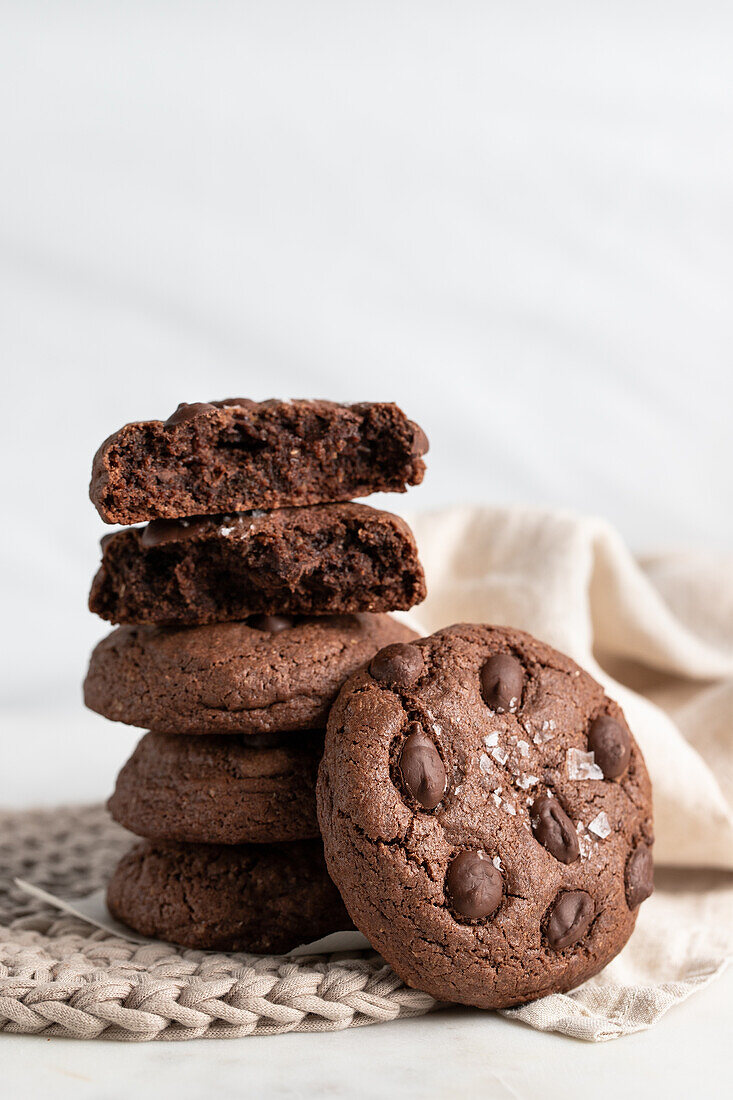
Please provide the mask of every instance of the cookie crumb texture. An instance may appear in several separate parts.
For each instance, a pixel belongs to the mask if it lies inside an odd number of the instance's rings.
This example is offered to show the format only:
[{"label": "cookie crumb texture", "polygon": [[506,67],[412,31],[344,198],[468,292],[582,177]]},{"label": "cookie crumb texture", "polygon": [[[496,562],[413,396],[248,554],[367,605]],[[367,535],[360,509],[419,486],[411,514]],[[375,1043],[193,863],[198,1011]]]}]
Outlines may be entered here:
[{"label": "cookie crumb texture", "polygon": [[102,563],[91,588],[89,608],[103,618],[116,623],[199,624],[243,619],[256,614],[336,614],[406,610],[425,598],[425,582],[412,532],[400,518],[365,505],[348,503],[178,520],[156,520],[144,528],[129,528],[104,538]]},{"label": "cookie crumb texture", "polygon": [[509,1006],[575,987],[602,969],[622,948],[633,931],[639,905],[653,891],[651,789],[643,759],[619,708],[589,675],[568,658],[521,631],[460,624],[414,643],[391,646],[345,684],[331,712],[318,782],[318,813],[329,870],[356,925],[406,982],[443,1000],[490,1008]]},{"label": "cookie crumb texture", "polygon": [[84,687],[85,705],[108,718],[159,732],[177,734],[248,734],[325,728],[329,708],[346,678],[369,661],[384,644],[415,638],[414,632],[388,615],[366,614],[300,619],[270,616],[245,622],[220,623],[194,627],[120,626],[94,648]]},{"label": "cookie crumb texture", "polygon": [[125,525],[160,518],[173,518],[349,500],[379,491],[401,492],[423,480],[428,442],[422,430],[393,403],[338,404],[326,401],[253,401],[239,397],[180,406],[167,420],[130,423],[109,437],[99,448],[93,462],[90,497],[104,521]]},{"label": "cookie crumb texture", "polygon": [[318,838],[315,790],[317,771],[323,748],[323,731],[298,733],[238,736],[180,736],[147,732],[121,771],[108,807],[113,818],[133,833],[151,840],[225,844],[268,843]]},{"label": "cookie crumb texture", "polygon": [[259,954],[280,953],[333,932],[353,927],[336,889],[326,872],[321,841],[304,841],[281,845],[239,846],[156,844],[146,841],[133,848],[118,865],[108,885],[107,902],[111,915],[143,936],[166,940],[186,947],[205,950],[241,951]]}]

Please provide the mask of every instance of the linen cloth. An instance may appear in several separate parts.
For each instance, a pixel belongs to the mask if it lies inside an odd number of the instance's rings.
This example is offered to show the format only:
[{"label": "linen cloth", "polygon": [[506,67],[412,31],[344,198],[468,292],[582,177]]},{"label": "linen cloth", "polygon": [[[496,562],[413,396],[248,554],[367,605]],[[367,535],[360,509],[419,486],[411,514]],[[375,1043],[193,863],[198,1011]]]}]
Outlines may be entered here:
[{"label": "linen cloth", "polygon": [[617,532],[603,519],[540,510],[468,507],[407,517],[415,533],[428,580],[428,600],[404,618],[424,633],[461,621],[511,625],[528,631],[577,660],[620,703],[644,755],[652,779],[654,800],[656,885],[654,895],[642,905],[634,935],[624,950],[603,972],[570,994],[557,994],[504,1013],[541,1030],[552,1030],[588,1040],[606,1040],[643,1029],[722,971],[733,956],[733,559],[720,555],[670,553],[635,559]]}]

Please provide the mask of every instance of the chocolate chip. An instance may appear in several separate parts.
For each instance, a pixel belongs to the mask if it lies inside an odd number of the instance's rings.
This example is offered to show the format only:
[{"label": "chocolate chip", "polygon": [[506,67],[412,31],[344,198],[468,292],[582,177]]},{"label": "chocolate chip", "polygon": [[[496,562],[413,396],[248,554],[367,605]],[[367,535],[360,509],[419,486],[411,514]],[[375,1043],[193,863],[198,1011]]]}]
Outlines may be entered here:
[{"label": "chocolate chip", "polygon": [[594,753],[594,760],[607,779],[618,777],[627,769],[630,758],[630,738],[628,732],[622,724],[608,715],[601,715],[591,723],[588,735],[588,749]]},{"label": "chocolate chip", "polygon": [[514,657],[508,654],[499,653],[489,658],[481,670],[480,676],[482,695],[487,705],[493,710],[499,712],[516,712],[521,704],[524,681],[524,670],[522,664]]},{"label": "chocolate chip", "polygon": [[630,909],[635,909],[653,893],[653,862],[651,850],[646,844],[641,844],[632,853],[627,861],[625,879],[625,886],[627,903]]},{"label": "chocolate chip", "polygon": [[292,617],[280,615],[261,615],[248,620],[247,625],[258,630],[274,634],[278,634],[292,627],[295,621]]},{"label": "chocolate chip", "polygon": [[168,543],[185,541],[192,538],[205,520],[196,521],[181,519],[160,519],[149,522],[140,535],[140,542],[143,547],[149,549]]},{"label": "chocolate chip", "polygon": [[194,403],[180,403],[175,411],[165,422],[165,426],[172,426],[195,418],[202,413],[212,411],[215,407],[212,403],[207,402],[203,403],[196,402]]},{"label": "chocolate chip", "polygon": [[594,903],[589,894],[583,890],[561,892],[556,898],[549,913],[546,929],[546,937],[550,946],[557,950],[561,950],[581,940],[586,933],[594,917]]},{"label": "chocolate chip", "polygon": [[579,858],[579,845],[576,831],[570,819],[556,799],[546,796],[534,800],[530,814],[533,831],[536,838],[557,860],[565,864],[570,864]]},{"label": "chocolate chip", "polygon": [[212,402],[212,405],[218,408],[237,407],[249,408],[256,404],[252,399],[244,398],[227,398]]},{"label": "chocolate chip", "polygon": [[486,853],[469,850],[464,850],[453,859],[446,874],[445,889],[453,909],[458,915],[471,919],[475,919],[488,916],[494,912],[501,901],[503,890],[502,876]]},{"label": "chocolate chip", "polygon": [[411,421],[410,424],[414,431],[412,444],[410,450],[411,455],[417,458],[421,457],[429,451],[429,441],[427,436],[423,429],[417,424]]},{"label": "chocolate chip", "polygon": [[402,785],[409,796],[425,809],[432,810],[439,804],[446,790],[446,774],[444,765],[437,748],[431,739],[417,723],[412,723],[401,751],[398,767]]},{"label": "chocolate chip", "polygon": [[380,682],[398,689],[407,689],[416,682],[424,668],[424,663],[421,650],[413,644],[395,643],[387,646],[380,650],[372,660],[368,670],[373,678]]}]

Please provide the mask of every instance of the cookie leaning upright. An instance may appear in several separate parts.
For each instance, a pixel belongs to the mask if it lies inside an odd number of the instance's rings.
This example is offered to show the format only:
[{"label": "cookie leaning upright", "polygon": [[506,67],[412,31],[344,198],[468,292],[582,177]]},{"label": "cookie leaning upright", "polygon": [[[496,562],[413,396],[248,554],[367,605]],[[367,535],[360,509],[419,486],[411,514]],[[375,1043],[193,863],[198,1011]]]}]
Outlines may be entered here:
[{"label": "cookie leaning upright", "polygon": [[493,1009],[572,989],[604,967],[621,949],[633,931],[639,905],[652,891],[652,818],[650,785],[643,759],[620,709],[588,674],[566,657],[521,631],[460,624],[408,645],[389,646],[346,683],[331,711],[318,784],[318,811],[328,868],[356,925],[406,982],[441,999]]}]

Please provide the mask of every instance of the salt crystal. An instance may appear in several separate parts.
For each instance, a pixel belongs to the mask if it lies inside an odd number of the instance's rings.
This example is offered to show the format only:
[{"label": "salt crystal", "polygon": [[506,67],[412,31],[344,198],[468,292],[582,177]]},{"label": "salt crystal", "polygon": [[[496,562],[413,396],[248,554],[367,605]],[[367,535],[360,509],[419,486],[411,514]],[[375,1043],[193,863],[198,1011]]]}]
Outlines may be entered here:
[{"label": "salt crystal", "polygon": [[438,735],[442,734],[442,727],[436,722],[435,721],[432,725],[432,730]]},{"label": "salt crystal", "polygon": [[498,794],[494,793],[492,795],[492,799],[497,807],[501,806],[502,799],[501,798]]},{"label": "salt crystal", "polygon": [[499,786],[493,790],[493,793],[498,795],[502,793],[503,789],[503,787]]},{"label": "salt crystal", "polygon": [[545,720],[542,725],[541,729],[533,735],[533,741],[535,745],[539,746],[551,740],[555,735],[555,723],[551,720]]},{"label": "salt crystal", "polygon": [[517,697],[511,697],[509,704],[509,713],[516,713],[518,706],[519,701]]},{"label": "salt crystal", "polygon": [[604,776],[602,770],[594,761],[594,755],[592,751],[586,753],[574,748],[567,750],[567,757],[568,777],[573,780],[603,780]]},{"label": "salt crystal", "polygon": [[514,804],[504,801],[502,807],[506,812],[512,816],[516,816],[516,807]]},{"label": "salt crystal", "polygon": [[583,859],[587,859],[590,855],[592,851],[592,842],[590,837],[586,834],[578,837],[580,854]]},{"label": "salt crystal", "polygon": [[508,758],[508,752],[498,747],[492,748],[492,756],[499,764],[504,765]]},{"label": "salt crystal", "polygon": [[498,739],[499,735],[497,731],[495,731],[490,734],[484,737],[484,742],[487,748],[488,748],[498,745]]},{"label": "salt crystal", "polygon": [[521,756],[527,757],[529,753],[529,747],[528,743],[524,740],[520,740],[517,742],[517,746],[520,752]]},{"label": "salt crystal", "polygon": [[596,834],[599,838],[604,839],[609,836],[612,831],[608,818],[605,812],[601,812],[588,824],[588,830]]},{"label": "salt crystal", "polygon": [[517,781],[517,785],[522,789],[525,790],[532,786],[536,785],[539,781],[539,777],[529,774],[531,775],[521,775]]},{"label": "salt crystal", "polygon": [[484,774],[488,774],[491,772],[492,766],[490,759],[488,755],[482,752],[479,759],[479,765],[480,769]]},{"label": "salt crystal", "polygon": [[220,535],[224,537],[228,537],[234,530],[234,526],[225,527],[227,526],[222,526],[219,531]]},{"label": "salt crystal", "polygon": [[499,870],[503,870],[502,862],[499,856],[495,856],[492,860],[493,865]]}]

